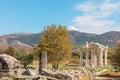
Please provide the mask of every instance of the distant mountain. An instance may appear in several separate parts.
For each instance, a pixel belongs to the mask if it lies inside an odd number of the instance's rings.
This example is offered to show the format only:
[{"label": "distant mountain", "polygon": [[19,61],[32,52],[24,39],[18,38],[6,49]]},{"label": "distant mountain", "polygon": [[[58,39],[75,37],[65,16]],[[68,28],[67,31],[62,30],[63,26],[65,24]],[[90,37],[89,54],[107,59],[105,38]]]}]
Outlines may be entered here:
[{"label": "distant mountain", "polygon": [[91,41],[99,42],[99,43],[110,46],[115,46],[117,41],[120,40],[120,32],[118,31],[111,31],[109,32],[103,33],[103,34],[95,36]]},{"label": "distant mountain", "polygon": [[73,31],[69,31],[70,37],[71,35],[72,40],[75,45],[75,47],[79,47],[79,46],[87,41],[89,41],[94,37],[98,35],[95,34],[87,33],[75,31],[76,30],[71,30]]},{"label": "distant mountain", "polygon": [[23,43],[27,44],[31,46],[36,46],[34,45],[38,44],[40,35],[42,34],[40,33],[36,33],[38,34],[33,34],[21,36],[18,38],[16,39],[19,41]]},{"label": "distant mountain", "polygon": [[2,45],[6,46],[6,47],[10,45],[15,47],[18,48],[23,48],[21,47],[28,48],[32,48],[32,46],[22,42],[18,40],[21,36],[22,37],[27,36],[32,34],[20,33],[16,33],[14,34],[9,34],[0,36],[0,45]]},{"label": "distant mountain", "polygon": [[[75,48],[79,47],[79,46],[87,41],[93,41],[98,42],[105,45],[111,46],[115,46],[116,43],[119,39],[120,41],[120,32],[116,31],[113,31],[107,32],[103,34],[98,35],[96,34],[86,33],[73,30],[71,31],[69,31],[70,37],[71,35],[72,40],[75,45]],[[37,43],[38,45],[39,38],[41,34],[42,33],[28,33],[30,34],[26,33],[28,34],[24,33],[14,33],[16,34],[1,35],[0,38],[0,44],[7,45],[11,45],[17,47],[25,46],[28,47],[32,47],[36,45]]]}]

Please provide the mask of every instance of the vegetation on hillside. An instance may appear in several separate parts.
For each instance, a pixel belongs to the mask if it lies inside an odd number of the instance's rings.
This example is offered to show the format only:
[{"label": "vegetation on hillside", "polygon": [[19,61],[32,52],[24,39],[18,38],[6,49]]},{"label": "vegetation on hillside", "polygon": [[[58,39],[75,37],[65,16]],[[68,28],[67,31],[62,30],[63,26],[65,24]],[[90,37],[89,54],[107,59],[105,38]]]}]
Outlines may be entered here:
[{"label": "vegetation on hillside", "polygon": [[[69,31],[69,35],[71,36],[72,40],[75,45],[74,48],[79,48],[81,44],[85,43],[86,41],[90,42],[88,41],[93,41],[98,42],[104,45],[108,45],[109,47],[113,46],[112,47],[116,45],[117,40],[120,40],[120,32],[115,31],[107,32],[103,34],[98,35],[94,34],[81,32],[72,30],[73,31]],[[20,34],[16,33],[17,34],[13,34],[0,36],[0,44],[4,43],[5,44],[11,45],[11,42],[14,42],[16,40],[20,42],[31,46],[36,46],[34,45],[38,44],[39,40],[39,35],[40,37],[41,33],[35,33],[27,34],[27,35],[23,33],[24,34]]]}]

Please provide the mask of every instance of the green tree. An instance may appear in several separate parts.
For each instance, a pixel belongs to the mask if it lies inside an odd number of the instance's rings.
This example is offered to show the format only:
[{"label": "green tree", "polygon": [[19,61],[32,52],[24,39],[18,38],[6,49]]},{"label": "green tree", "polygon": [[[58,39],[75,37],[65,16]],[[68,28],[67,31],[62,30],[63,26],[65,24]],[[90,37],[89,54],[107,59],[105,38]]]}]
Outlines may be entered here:
[{"label": "green tree", "polygon": [[31,53],[29,54],[17,54],[16,58],[19,60],[20,60],[21,64],[25,67],[23,68],[27,68],[27,64],[28,65],[32,63],[34,59],[34,55]]},{"label": "green tree", "polygon": [[56,26],[57,25],[50,25],[52,26],[47,26],[40,37],[39,42],[39,44],[37,46],[37,50],[38,52],[42,51],[46,51],[48,54],[48,60],[51,64],[52,62],[53,68],[57,69],[59,65],[62,61],[66,60],[66,58],[68,59],[70,57],[72,48],[73,46],[71,40],[71,39],[67,30],[65,26],[60,25]]},{"label": "green tree", "polygon": [[16,51],[14,47],[12,46],[8,46],[4,51],[4,53],[9,54],[7,55],[15,56],[16,55]]},{"label": "green tree", "polygon": [[28,67],[26,66],[30,64],[33,62],[34,58],[34,52],[32,48],[31,48],[21,47],[23,48],[19,48],[17,55],[16,53],[16,57],[19,61],[20,59],[21,64],[25,67],[24,68]]}]

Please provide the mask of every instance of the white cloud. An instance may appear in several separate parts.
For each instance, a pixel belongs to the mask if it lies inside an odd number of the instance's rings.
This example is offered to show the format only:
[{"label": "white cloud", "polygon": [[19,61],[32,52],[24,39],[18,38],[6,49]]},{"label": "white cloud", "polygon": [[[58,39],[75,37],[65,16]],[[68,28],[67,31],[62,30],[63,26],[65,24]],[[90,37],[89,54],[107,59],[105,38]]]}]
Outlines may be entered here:
[{"label": "white cloud", "polygon": [[111,3],[110,0],[108,3],[108,1],[104,3],[100,6],[100,9],[105,11],[108,10],[114,10],[119,9],[120,5],[120,1]]},{"label": "white cloud", "polygon": [[[104,0],[100,3],[98,5],[95,1],[94,3],[94,0],[87,0],[87,1],[81,4],[77,4],[76,3],[75,8],[81,12],[83,13],[79,16],[73,18],[72,22],[74,22],[71,24],[77,28],[77,30],[88,32],[97,33],[102,33],[108,31],[110,31],[116,28],[117,28],[118,24],[118,22],[114,19],[113,15],[120,14],[119,12],[120,6],[120,1],[112,2],[112,0]],[[114,26],[115,28],[112,27]]]},{"label": "white cloud", "polygon": [[74,26],[69,26],[68,29],[71,30],[76,30],[77,32],[77,28]]},{"label": "white cloud", "polygon": [[74,18],[73,21],[74,25],[77,26],[86,27],[90,27],[88,26],[95,28],[95,27],[100,28],[104,28],[104,26],[110,26],[115,24],[115,22],[111,20],[107,21],[109,20],[101,20],[97,18],[94,16],[88,16],[84,15],[86,16],[79,16]]},{"label": "white cloud", "polygon": [[80,10],[81,12],[81,10],[87,12],[89,12],[94,10],[98,7],[94,6],[92,5],[94,4],[89,3],[85,3],[83,4],[76,4],[75,6],[76,10]]}]

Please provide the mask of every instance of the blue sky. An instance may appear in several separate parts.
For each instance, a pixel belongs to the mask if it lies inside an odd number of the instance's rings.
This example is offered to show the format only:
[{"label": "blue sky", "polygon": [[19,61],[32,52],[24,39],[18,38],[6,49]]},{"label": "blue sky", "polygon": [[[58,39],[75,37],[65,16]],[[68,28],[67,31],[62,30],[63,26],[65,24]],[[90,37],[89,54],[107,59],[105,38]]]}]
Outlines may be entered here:
[{"label": "blue sky", "polygon": [[0,0],[0,34],[6,34],[20,32],[41,32],[44,28],[45,26],[53,24],[59,24],[66,25],[69,30],[77,30],[83,32],[93,33],[100,34],[109,31],[120,31],[120,0]]}]

